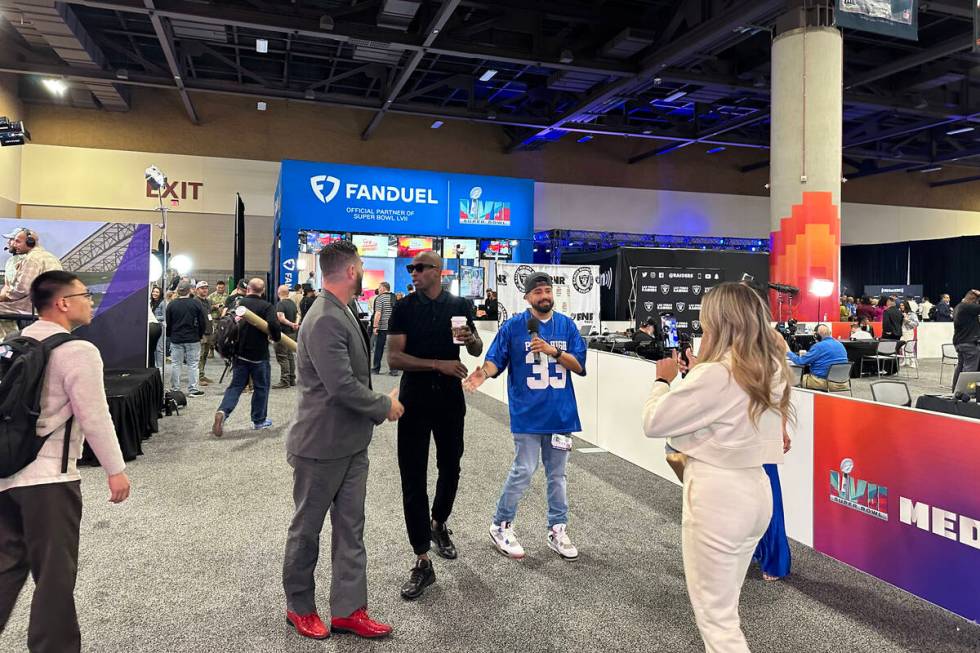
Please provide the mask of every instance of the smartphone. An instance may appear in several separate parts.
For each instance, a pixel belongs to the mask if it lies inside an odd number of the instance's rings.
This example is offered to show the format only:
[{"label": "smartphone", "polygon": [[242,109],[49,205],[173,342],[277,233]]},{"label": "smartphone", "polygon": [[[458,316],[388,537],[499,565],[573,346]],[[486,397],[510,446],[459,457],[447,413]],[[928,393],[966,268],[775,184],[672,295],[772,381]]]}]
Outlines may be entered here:
[{"label": "smartphone", "polygon": [[665,315],[661,317],[663,331],[665,342],[665,347],[670,348],[675,348],[679,347],[679,342],[677,330],[677,322],[675,317],[670,315]]}]

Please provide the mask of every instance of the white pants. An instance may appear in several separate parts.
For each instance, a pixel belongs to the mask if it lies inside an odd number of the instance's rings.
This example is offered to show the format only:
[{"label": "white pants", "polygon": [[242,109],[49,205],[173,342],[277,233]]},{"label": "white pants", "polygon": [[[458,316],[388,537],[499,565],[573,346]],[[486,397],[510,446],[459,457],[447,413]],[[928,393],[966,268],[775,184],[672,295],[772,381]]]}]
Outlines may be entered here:
[{"label": "white pants", "polygon": [[740,591],[755,548],[768,526],[772,512],[772,498],[770,482],[762,467],[743,469],[724,469],[690,458],[684,471],[682,534],[683,558],[687,587],[698,627],[708,653],[747,653],[749,649],[740,625],[738,610]]}]

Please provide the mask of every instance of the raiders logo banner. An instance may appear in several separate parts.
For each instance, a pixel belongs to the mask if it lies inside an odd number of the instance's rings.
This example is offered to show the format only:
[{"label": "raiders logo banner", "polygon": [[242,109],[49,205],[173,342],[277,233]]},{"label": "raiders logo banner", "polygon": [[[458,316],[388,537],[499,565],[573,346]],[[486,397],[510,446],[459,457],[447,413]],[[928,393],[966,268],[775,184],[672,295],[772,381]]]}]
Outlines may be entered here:
[{"label": "raiders logo banner", "polygon": [[708,268],[666,267],[640,267],[634,269],[635,295],[636,299],[635,314],[636,326],[642,325],[650,317],[658,318],[665,314],[671,314],[676,319],[678,333],[688,333],[695,337],[701,337],[700,307],[705,295],[716,285],[726,280],[724,269]]},{"label": "raiders logo banner", "polygon": [[524,296],[524,284],[528,277],[535,272],[545,272],[553,278],[554,310],[570,317],[580,326],[591,325],[599,329],[600,301],[600,290],[601,282],[598,265],[578,265],[514,264],[498,263],[496,267],[496,287],[500,309],[500,319],[502,323],[508,317],[516,315],[526,310],[528,306]]}]

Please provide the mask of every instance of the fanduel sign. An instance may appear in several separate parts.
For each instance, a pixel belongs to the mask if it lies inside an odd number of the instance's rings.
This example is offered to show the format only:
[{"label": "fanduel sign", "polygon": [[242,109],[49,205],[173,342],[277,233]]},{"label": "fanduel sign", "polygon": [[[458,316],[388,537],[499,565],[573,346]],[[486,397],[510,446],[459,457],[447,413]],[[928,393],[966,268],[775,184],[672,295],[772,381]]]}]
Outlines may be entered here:
[{"label": "fanduel sign", "polygon": [[[346,199],[363,200],[394,203],[398,202],[410,204],[417,204],[438,205],[439,201],[434,197],[431,188],[345,183],[344,187]],[[331,202],[336,196],[342,182],[336,177],[324,175],[318,175],[310,178],[311,188],[318,199],[325,204]]]}]

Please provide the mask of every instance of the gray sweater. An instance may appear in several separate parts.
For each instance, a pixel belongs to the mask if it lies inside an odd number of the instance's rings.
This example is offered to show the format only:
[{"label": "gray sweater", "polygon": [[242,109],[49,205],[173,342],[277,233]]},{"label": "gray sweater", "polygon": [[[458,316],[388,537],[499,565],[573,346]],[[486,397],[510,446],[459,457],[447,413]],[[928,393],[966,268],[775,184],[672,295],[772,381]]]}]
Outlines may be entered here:
[{"label": "gray sweater", "polygon": [[[12,477],[0,479],[0,492],[16,487],[74,481],[80,479],[76,461],[81,456],[84,440],[89,443],[107,475],[113,475],[124,471],[125,465],[108,407],[104,386],[102,360],[98,349],[90,342],[78,340],[63,344],[51,353],[42,388],[41,414],[37,424],[37,436],[52,433],[42,448],[36,460]],[[66,333],[65,329],[55,323],[41,319],[22,330],[22,335],[41,340],[57,333]],[[61,461],[67,420],[71,415],[75,417],[71,434],[68,474],[61,474]]]}]

